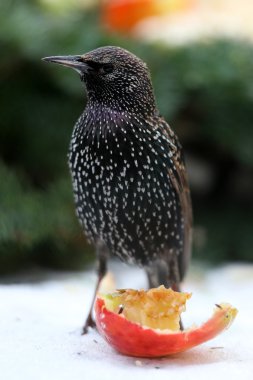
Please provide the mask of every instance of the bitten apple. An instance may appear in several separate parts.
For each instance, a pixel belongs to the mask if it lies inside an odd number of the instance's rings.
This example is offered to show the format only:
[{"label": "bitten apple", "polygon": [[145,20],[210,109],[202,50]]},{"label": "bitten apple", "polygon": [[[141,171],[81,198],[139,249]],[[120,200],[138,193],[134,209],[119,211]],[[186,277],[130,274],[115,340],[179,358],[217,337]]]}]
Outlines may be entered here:
[{"label": "bitten apple", "polygon": [[185,304],[192,294],[175,292],[171,289],[167,289],[162,286],[160,287],[146,291],[142,290],[124,289],[105,295],[98,295],[95,305],[96,323],[99,332],[107,341],[111,345],[117,350],[122,353],[130,356],[147,357],[159,357],[181,352],[189,349],[213,338],[231,325],[237,313],[237,309],[226,303],[217,304],[211,318],[205,323],[199,327],[194,327],[181,331],[179,323],[181,314],[185,309]]}]

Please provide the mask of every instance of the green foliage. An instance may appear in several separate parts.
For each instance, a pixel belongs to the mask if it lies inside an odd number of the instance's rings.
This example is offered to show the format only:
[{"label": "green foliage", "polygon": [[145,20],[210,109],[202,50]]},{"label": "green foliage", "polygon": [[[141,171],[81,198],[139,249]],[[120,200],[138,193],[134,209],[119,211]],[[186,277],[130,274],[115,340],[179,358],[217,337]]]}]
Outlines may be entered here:
[{"label": "green foliage", "polygon": [[[204,227],[201,231],[203,235],[199,240],[202,242],[199,244],[194,244],[194,252],[195,256],[202,260],[207,261],[216,262],[228,260],[252,261],[252,251],[251,247],[253,246],[252,221],[252,208],[241,207],[241,205],[226,201],[223,203],[219,202],[219,204],[211,202],[207,205],[202,204],[201,207],[195,208],[195,217],[198,222],[198,225]],[[195,241],[199,239],[197,235]],[[198,235],[198,230],[195,234]]]},{"label": "green foliage", "polygon": [[[152,69],[158,102],[162,113],[171,120],[176,120],[179,116],[183,118],[182,111],[191,108],[190,122],[195,124],[199,139],[209,139],[220,148],[226,150],[242,162],[253,165],[253,152],[252,148],[253,136],[252,122],[253,118],[253,73],[252,69],[253,61],[253,47],[245,43],[233,41],[214,41],[207,43],[197,43],[189,46],[171,49],[165,48],[153,50],[150,54],[150,48],[146,57]],[[188,113],[185,122],[190,119]]]},{"label": "green foliage", "polygon": [[[147,62],[151,70],[157,101],[161,112],[176,130],[187,152],[207,161],[215,168],[216,182],[206,193],[201,195],[193,188],[195,223],[207,231],[206,243],[200,249],[196,244],[195,255],[217,259],[239,259],[252,260],[252,221],[250,217],[252,198],[252,183],[247,176],[245,193],[248,200],[246,206],[243,197],[233,192],[233,184],[240,184],[242,167],[252,174],[253,162],[253,46],[239,41],[213,41],[174,48],[156,44],[150,45],[114,35],[108,35],[99,25],[99,17],[96,11],[76,7],[72,10],[67,7],[58,12],[56,8],[50,8],[45,1],[34,0],[6,1],[0,3],[0,45],[2,54],[0,64],[0,81],[1,85],[0,102],[1,111],[0,126],[0,273],[8,272],[32,264],[39,264],[62,268],[79,268],[90,259],[90,254],[75,216],[66,156],[73,125],[84,107],[84,94],[82,86],[75,73],[63,68],[48,65],[40,60],[42,56],[82,53],[102,45],[119,45],[128,49],[140,56]],[[228,181],[219,180],[227,177]]]},{"label": "green foliage", "polygon": [[[13,170],[0,163],[0,176],[3,180],[0,189],[0,244],[1,249],[0,260],[0,264],[1,272],[14,269],[20,265],[28,264],[31,259],[33,263],[47,265],[60,268],[77,268],[81,263],[85,263],[90,257],[89,250],[84,243],[84,239],[78,231],[78,226],[74,212],[69,178],[58,179],[49,186],[46,191],[39,191],[28,185],[24,179]],[[88,251],[87,256],[83,255],[84,250]]]}]

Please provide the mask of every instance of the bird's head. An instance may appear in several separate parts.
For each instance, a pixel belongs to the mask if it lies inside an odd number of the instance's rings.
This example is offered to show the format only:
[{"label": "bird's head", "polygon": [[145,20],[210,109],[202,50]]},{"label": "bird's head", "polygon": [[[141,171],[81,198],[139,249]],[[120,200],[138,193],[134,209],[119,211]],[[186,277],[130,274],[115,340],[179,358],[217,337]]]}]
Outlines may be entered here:
[{"label": "bird's head", "polygon": [[148,68],[143,61],[133,54],[122,48],[111,46],[106,47],[101,47],[82,55],[66,56],[55,56],[43,58],[44,61],[56,63],[76,70],[85,84],[90,102],[100,103],[104,106],[130,112],[139,112],[152,113],[156,110],[152,86]]}]

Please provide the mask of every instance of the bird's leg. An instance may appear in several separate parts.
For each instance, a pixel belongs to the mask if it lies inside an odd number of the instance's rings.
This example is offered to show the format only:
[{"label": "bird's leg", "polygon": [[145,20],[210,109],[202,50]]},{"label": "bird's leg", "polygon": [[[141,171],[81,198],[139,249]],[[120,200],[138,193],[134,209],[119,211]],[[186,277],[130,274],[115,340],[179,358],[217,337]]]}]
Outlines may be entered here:
[{"label": "bird's leg", "polygon": [[148,285],[149,289],[151,288],[155,288],[161,285],[163,285],[167,288],[171,287],[170,286],[169,276],[167,263],[162,260],[158,259],[154,261],[151,264],[145,268],[148,280]]},{"label": "bird's leg", "polygon": [[107,253],[105,247],[100,244],[99,244],[97,248],[97,256],[98,264],[97,271],[98,277],[90,309],[84,325],[82,331],[82,335],[83,335],[87,334],[88,330],[89,327],[93,327],[92,328],[96,326],[95,322],[92,316],[93,309],[95,300],[96,299],[96,295],[100,286],[102,280],[106,274],[107,270]]},{"label": "bird's leg", "polygon": [[[174,279],[174,281],[171,286],[173,290],[177,292],[181,292],[180,281],[180,275],[179,273],[178,262],[176,258],[173,261],[172,271]],[[182,319],[180,316],[179,326],[180,324],[180,330],[183,331],[184,329],[183,322],[182,324]]]},{"label": "bird's leg", "polygon": [[149,289],[158,287],[159,285],[159,283],[156,268],[150,267],[146,267],[145,270],[147,275],[148,283],[148,287]]},{"label": "bird's leg", "polygon": [[[177,292],[181,292],[180,287],[181,286],[177,283],[175,283],[171,286],[173,290]],[[183,322],[182,324],[182,319],[180,316],[179,327],[180,325],[180,330],[183,331],[184,329]]]}]

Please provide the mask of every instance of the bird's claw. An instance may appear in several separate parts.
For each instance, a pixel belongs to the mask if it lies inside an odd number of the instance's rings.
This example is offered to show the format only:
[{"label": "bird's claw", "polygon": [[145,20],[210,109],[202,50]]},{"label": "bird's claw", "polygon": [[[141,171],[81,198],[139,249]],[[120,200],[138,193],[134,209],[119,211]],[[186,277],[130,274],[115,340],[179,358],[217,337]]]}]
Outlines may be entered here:
[{"label": "bird's claw", "polygon": [[86,335],[88,333],[89,327],[94,328],[96,327],[96,324],[93,318],[91,318],[93,317],[89,315],[82,329],[82,335]]}]

